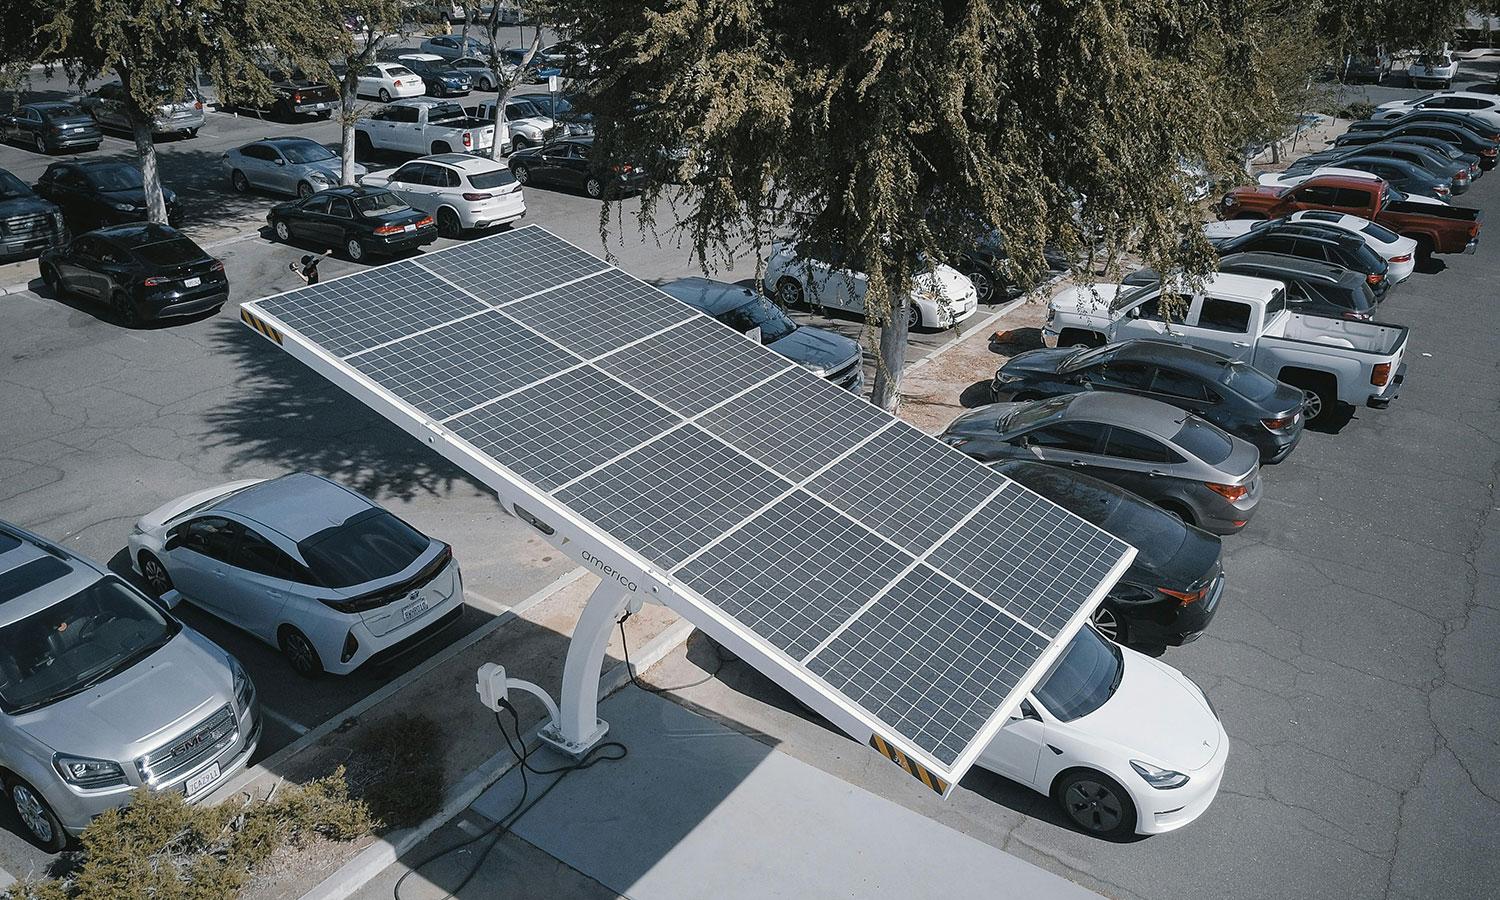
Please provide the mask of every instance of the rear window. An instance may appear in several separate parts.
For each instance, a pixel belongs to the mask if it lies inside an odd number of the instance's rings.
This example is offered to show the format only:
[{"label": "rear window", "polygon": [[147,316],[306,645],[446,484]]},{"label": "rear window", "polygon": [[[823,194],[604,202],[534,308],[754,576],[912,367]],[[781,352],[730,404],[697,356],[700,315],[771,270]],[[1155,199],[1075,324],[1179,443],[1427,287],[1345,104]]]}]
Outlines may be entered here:
[{"label": "rear window", "polygon": [[1137,548],[1139,560],[1154,569],[1159,569],[1169,563],[1185,542],[1188,532],[1181,520],[1154,507],[1144,504],[1119,502],[1105,521],[1099,524],[1101,528],[1127,541]]},{"label": "rear window", "polygon": [[1200,419],[1189,416],[1173,439],[1174,444],[1212,466],[1225,461],[1233,450],[1232,440],[1216,427]]},{"label": "rear window", "polygon": [[448,120],[466,118],[466,113],[460,105],[455,103],[440,103],[429,108],[428,117],[429,122],[447,121]]},{"label": "rear window", "polygon": [[1252,401],[1258,401],[1270,398],[1277,388],[1279,383],[1251,365],[1241,362],[1233,362],[1223,367],[1220,383],[1230,390]]},{"label": "rear window", "polygon": [[[66,563],[54,557],[48,556],[30,561],[0,575],[0,603],[12,600],[68,575],[72,570]],[[7,541],[14,540],[0,534],[0,540]],[[0,545],[0,550],[10,549]]]},{"label": "rear window", "polygon": [[430,540],[386,510],[373,509],[354,516],[341,525],[326,529],[299,543],[297,548],[321,584],[328,587],[344,588],[396,574],[411,565],[430,545]]},{"label": "rear window", "polygon": [[383,191],[381,192],[354,198],[355,206],[361,215],[367,217],[375,217],[407,210],[408,206],[393,193]]},{"label": "rear window", "polygon": [[480,189],[490,189],[500,187],[514,183],[516,179],[508,168],[501,168],[492,171],[475,174],[468,176],[468,181],[472,187]]},{"label": "rear window", "polygon": [[86,115],[79,107],[69,104],[63,105],[40,107],[41,116],[46,120],[51,121],[64,118],[78,118]]},{"label": "rear window", "polygon": [[1361,230],[1365,234],[1370,236],[1384,243],[1393,243],[1399,239],[1399,235],[1391,230],[1375,222],[1368,222]]},{"label": "rear window", "polygon": [[414,74],[412,71],[404,66],[393,66],[388,69],[388,74],[395,76],[404,76]]},{"label": "rear window", "polygon": [[134,253],[147,263],[158,266],[178,266],[204,258],[204,252],[188,238],[175,238],[140,245],[132,248]]}]

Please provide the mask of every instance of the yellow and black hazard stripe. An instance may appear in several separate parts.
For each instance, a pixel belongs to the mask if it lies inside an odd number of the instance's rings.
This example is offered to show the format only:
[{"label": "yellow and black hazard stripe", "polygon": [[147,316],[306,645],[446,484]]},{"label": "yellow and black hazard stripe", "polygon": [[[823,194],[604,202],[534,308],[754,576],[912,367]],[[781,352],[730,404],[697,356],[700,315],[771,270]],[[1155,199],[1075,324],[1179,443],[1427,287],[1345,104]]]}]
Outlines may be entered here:
[{"label": "yellow and black hazard stripe", "polygon": [[282,338],[279,332],[250,313],[245,309],[241,307],[241,318],[244,323],[278,345],[282,345]]},{"label": "yellow and black hazard stripe", "polygon": [[869,743],[879,753],[898,765],[906,772],[919,780],[930,789],[943,795],[948,789],[948,784],[916,761],[906,756],[900,749],[883,739],[880,735],[872,733]]}]

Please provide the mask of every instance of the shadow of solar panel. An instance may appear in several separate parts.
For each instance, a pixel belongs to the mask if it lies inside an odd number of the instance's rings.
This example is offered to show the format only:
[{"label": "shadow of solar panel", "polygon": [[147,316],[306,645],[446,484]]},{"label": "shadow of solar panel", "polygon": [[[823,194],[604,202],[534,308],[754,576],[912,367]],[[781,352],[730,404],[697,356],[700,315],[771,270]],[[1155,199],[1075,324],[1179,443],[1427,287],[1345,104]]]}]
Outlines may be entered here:
[{"label": "shadow of solar panel", "polygon": [[433,419],[441,419],[579,364],[578,358],[541,338],[497,312],[489,312],[436,328],[350,358],[349,364]]},{"label": "shadow of solar panel", "polygon": [[593,358],[697,316],[695,311],[647,284],[615,269],[520,301],[505,308],[505,312],[582,356]]},{"label": "shadow of solar panel", "polygon": [[924,553],[965,516],[1009,480],[985,466],[947,448],[908,425],[899,421],[810,482],[807,490],[826,499],[876,531],[886,535],[917,555]]},{"label": "shadow of solar panel", "polygon": [[1051,637],[1066,625],[1128,547],[1123,542],[1026,489],[1014,485],[1001,492],[930,554],[927,562],[1005,608],[1009,612]]},{"label": "shadow of solar panel", "polygon": [[259,301],[259,308],[338,356],[345,356],[487,308],[484,304],[435,279],[411,260],[389,264]]},{"label": "shadow of solar panel", "polygon": [[787,482],[690,424],[659,439],[556,493],[555,498],[652,562],[670,568],[755,513],[788,488]]},{"label": "shadow of solar panel", "polygon": [[914,559],[800,490],[782,500],[679,569],[674,575],[725,612],[796,660],[801,660],[911,563]]},{"label": "shadow of solar panel", "polygon": [[700,418],[696,423],[761,461],[770,468],[796,480],[804,479],[892,421],[888,414],[850,392],[839,389],[796,366]]},{"label": "shadow of solar panel", "polygon": [[667,411],[597,371],[587,368],[568,372],[449,421],[446,427],[481,451],[544,490],[551,490],[665,431],[681,420]]},{"label": "shadow of solar panel", "polygon": [[904,578],[806,664],[810,670],[944,765],[952,765],[1016,688],[1048,645],[1037,634],[922,565]]},{"label": "shadow of solar panel", "polygon": [[549,289],[563,282],[606,270],[608,264],[535,226],[529,226],[423,255],[417,263],[489,303],[498,304]]},{"label": "shadow of solar panel", "polygon": [[700,316],[601,359],[596,364],[684,415],[692,416],[794,364],[750,341],[743,336],[709,318]]}]

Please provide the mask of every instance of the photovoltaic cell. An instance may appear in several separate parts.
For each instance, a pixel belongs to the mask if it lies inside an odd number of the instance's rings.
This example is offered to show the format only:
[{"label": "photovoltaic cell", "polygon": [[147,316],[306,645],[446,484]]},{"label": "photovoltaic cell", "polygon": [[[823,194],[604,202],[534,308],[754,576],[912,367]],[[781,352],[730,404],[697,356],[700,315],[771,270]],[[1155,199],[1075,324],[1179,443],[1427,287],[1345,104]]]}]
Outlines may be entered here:
[{"label": "photovoltaic cell", "polygon": [[446,425],[456,434],[543,490],[550,490],[667,430],[680,420],[656,404],[594,370],[587,368],[566,373],[449,421]]},{"label": "photovoltaic cell", "polygon": [[812,481],[807,488],[918,555],[927,551],[959,521],[1009,480],[983,465],[945,447],[905,423],[898,423],[880,434]]},{"label": "photovoltaic cell", "polygon": [[962,526],[928,557],[928,562],[1049,636],[1055,636],[1078,611],[1078,598],[1091,592],[1125,551],[1127,544],[1024,488],[1013,484],[984,506],[974,518]]},{"label": "photovoltaic cell", "polygon": [[674,576],[796,660],[801,660],[914,560],[805,493],[798,490],[677,570]]},{"label": "photovoltaic cell", "polygon": [[765,350],[734,331],[706,317],[695,317],[669,330],[618,351],[598,361],[598,365],[686,416],[692,416],[794,365],[784,358]]},{"label": "photovoltaic cell", "polygon": [[608,269],[606,263],[535,226],[529,226],[482,240],[470,242],[423,255],[417,263],[488,303],[498,304],[549,289],[560,283]]},{"label": "photovoltaic cell", "polygon": [[697,316],[695,311],[647,284],[616,270],[612,270],[506,306],[505,312],[584,357],[593,358]]},{"label": "photovoltaic cell", "polygon": [[578,359],[497,312],[488,312],[424,332],[350,358],[350,364],[428,416],[440,420],[505,393],[540,380],[579,363]]},{"label": "photovoltaic cell", "polygon": [[807,478],[859,442],[892,422],[889,415],[861,398],[837,388],[798,367],[789,370],[698,419],[696,423],[753,456],[772,469],[798,480]]},{"label": "photovoltaic cell", "polygon": [[483,304],[435,278],[410,260],[358,272],[291,293],[258,301],[259,308],[338,356],[345,356],[487,308]]},{"label": "photovoltaic cell", "polygon": [[917,567],[807,663],[811,671],[943,764],[951,765],[974,740],[1048,645],[1033,632],[924,566]]},{"label": "photovoltaic cell", "polygon": [[613,464],[556,493],[556,498],[655,564],[670,568],[741,522],[787,489],[789,484],[691,424],[637,450]]}]

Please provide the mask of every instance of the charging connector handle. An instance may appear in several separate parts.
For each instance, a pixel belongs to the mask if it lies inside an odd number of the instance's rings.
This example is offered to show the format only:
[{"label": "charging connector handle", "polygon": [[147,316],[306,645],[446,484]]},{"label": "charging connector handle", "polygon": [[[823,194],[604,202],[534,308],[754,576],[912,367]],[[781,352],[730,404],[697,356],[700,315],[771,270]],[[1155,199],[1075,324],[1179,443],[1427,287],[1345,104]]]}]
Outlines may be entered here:
[{"label": "charging connector handle", "polygon": [[508,677],[503,666],[493,662],[480,665],[477,674],[476,691],[479,695],[481,702],[486,708],[497,712],[509,703],[508,694],[511,688],[531,694],[540,700],[546,708],[550,723],[556,725],[560,718],[557,704],[547,692],[539,686],[528,681]]}]

